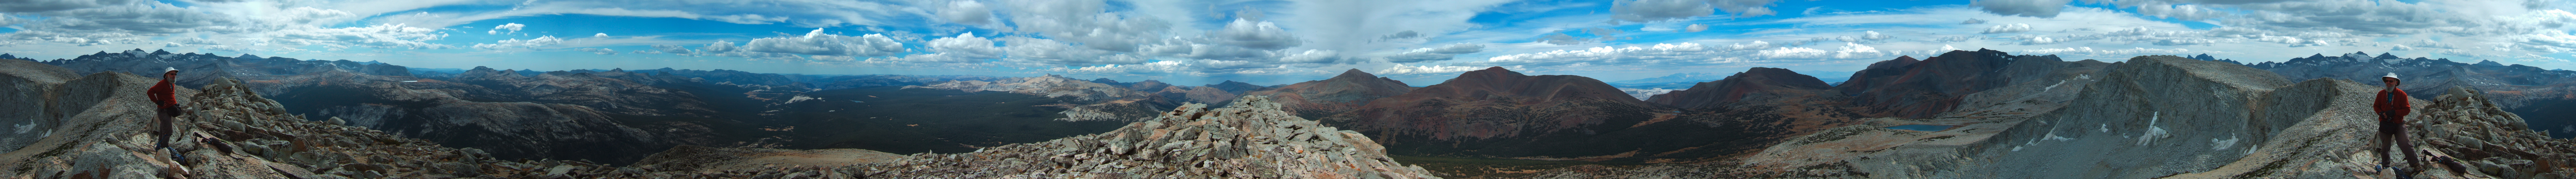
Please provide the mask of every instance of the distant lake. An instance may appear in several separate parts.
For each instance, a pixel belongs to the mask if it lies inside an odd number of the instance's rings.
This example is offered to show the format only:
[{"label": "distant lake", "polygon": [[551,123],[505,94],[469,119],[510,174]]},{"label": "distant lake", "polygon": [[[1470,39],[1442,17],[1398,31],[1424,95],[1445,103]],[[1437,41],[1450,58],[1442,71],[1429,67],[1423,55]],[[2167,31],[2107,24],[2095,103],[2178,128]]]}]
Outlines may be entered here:
[{"label": "distant lake", "polygon": [[1956,127],[1949,125],[1925,125],[1920,124],[1916,125],[1905,125],[1884,127],[1889,129],[1908,130],[1916,131],[1935,132],[1945,130],[1949,128]]}]

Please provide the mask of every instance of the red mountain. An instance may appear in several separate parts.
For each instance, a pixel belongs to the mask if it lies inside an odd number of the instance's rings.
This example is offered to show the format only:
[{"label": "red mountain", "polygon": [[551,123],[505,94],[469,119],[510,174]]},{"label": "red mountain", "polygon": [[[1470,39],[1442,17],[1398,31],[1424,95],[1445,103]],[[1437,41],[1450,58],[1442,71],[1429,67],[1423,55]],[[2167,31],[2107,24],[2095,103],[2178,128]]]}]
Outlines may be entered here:
[{"label": "red mountain", "polygon": [[1248,92],[1243,95],[1265,96],[1281,104],[1283,109],[1303,117],[1320,119],[1325,116],[1354,110],[1372,100],[1405,94],[1416,88],[1399,81],[1377,76],[1355,69],[1351,69],[1337,76],[1325,80],[1309,81],[1292,84],[1278,88]]},{"label": "red mountain", "polygon": [[[1790,98],[1803,99],[1812,98],[1833,87],[1814,77],[1797,73],[1788,69],[1755,67],[1743,72],[1738,73],[1718,81],[1701,82],[1688,89],[1652,96],[1647,101],[1653,103],[1692,109],[1744,103],[1750,101],[1761,103],[1769,103]],[[1902,58],[1898,60],[1910,60],[1910,58]]]},{"label": "red mountain", "polygon": [[1549,75],[1531,76],[1495,67],[1464,73],[1443,83],[1415,89],[1405,94],[1373,100],[1353,111],[1323,118],[1330,124],[1368,134],[1390,147],[1390,151],[1397,154],[1514,157],[1569,157],[1614,155],[1630,149],[1594,148],[1584,145],[1567,145],[1586,143],[1603,134],[1618,131],[1652,118],[1658,109],[1598,80],[1586,77],[1566,75]]}]

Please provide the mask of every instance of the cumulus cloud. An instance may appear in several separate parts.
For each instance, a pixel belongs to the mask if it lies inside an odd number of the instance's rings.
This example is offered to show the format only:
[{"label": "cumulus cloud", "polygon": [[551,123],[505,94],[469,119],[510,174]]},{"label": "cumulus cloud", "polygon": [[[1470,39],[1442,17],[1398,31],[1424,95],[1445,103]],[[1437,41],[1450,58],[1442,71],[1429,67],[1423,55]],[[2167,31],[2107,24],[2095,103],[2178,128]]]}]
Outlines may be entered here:
[{"label": "cumulus cloud", "polygon": [[[1796,47],[1778,47],[1766,42],[1756,41],[1751,43],[1743,43],[1719,46],[1693,43],[1673,43],[1620,47],[1595,47],[1578,50],[1559,50],[1543,52],[1503,55],[1491,57],[1486,60],[1468,64],[1497,65],[1581,66],[1602,65],[1695,65],[1741,63],[1769,63],[1778,61],[1763,61],[1771,59],[1819,59],[1829,56],[1832,52]],[[1796,50],[1814,50],[1815,54],[1802,54]]]},{"label": "cumulus cloud", "polygon": [[794,37],[778,37],[754,39],[743,46],[743,50],[755,52],[841,56],[887,56],[907,51],[901,43],[880,34],[870,34],[859,36],[846,36],[824,33],[824,29],[818,28],[802,36]]},{"label": "cumulus cloud", "polygon": [[609,36],[604,33],[598,33],[591,37],[592,38],[608,38]]},{"label": "cumulus cloud", "polygon": [[1886,54],[1870,46],[1853,43],[1846,43],[1846,45],[1838,47],[1838,50],[1834,51],[1832,56],[1829,56],[1834,59],[1867,59],[1880,58]]},{"label": "cumulus cloud", "polygon": [[1828,57],[1834,53],[1828,51],[1799,47],[1780,47],[1782,48],[1767,50],[1762,50],[1757,53],[1760,57],[1775,59],[1820,59]]},{"label": "cumulus cloud", "polygon": [[1981,33],[1985,34],[2006,33],[2016,33],[2030,31],[2032,27],[2028,24],[2024,23],[2013,23],[2011,24],[2002,24],[1989,27]]},{"label": "cumulus cloud", "polygon": [[688,55],[693,54],[693,50],[678,45],[660,44],[655,45],[651,45],[652,48],[659,53],[663,53],[679,55]]},{"label": "cumulus cloud", "polygon": [[981,25],[993,22],[992,10],[982,3],[971,0],[951,1],[941,8],[937,15],[944,20],[954,23],[973,25]]},{"label": "cumulus cloud", "polygon": [[620,53],[617,51],[612,49],[602,48],[581,48],[577,51],[590,52],[602,55],[614,55]]},{"label": "cumulus cloud", "polygon": [[493,44],[477,44],[471,47],[478,49],[491,50],[520,49],[532,49],[536,47],[554,45],[563,43],[563,39],[550,36],[540,36],[542,37],[525,40],[520,40],[515,38],[498,41]]},{"label": "cumulus cloud", "polygon": [[1147,58],[1130,54],[1073,46],[1056,40],[1013,36],[1004,38],[1005,48],[1012,60],[1037,63],[1065,65],[1120,64],[1134,64],[1146,62]]},{"label": "cumulus cloud", "polygon": [[1137,52],[1141,45],[1162,43],[1165,32],[1171,28],[1171,24],[1158,19],[1142,17],[1131,17],[1118,13],[1109,13],[1105,2],[1098,0],[1029,0],[1003,3],[1015,12],[1007,13],[1011,18],[1010,22],[1021,30],[1029,31],[1052,40],[1077,44],[1085,48],[1117,52]]},{"label": "cumulus cloud", "polygon": [[1342,58],[1336,50],[1309,49],[1305,51],[1288,55],[1285,57],[1279,59],[1279,62],[1286,63],[1332,63],[1339,62]]},{"label": "cumulus cloud", "polygon": [[1212,32],[1208,35],[1209,39],[1217,43],[1264,50],[1275,50],[1302,45],[1303,41],[1268,21],[1256,22],[1244,19],[1236,19],[1226,25],[1223,29]]},{"label": "cumulus cloud", "polygon": [[2036,17],[2043,18],[2054,18],[2059,14],[2061,9],[2065,7],[2072,0],[1976,0],[1969,5],[1979,7],[1984,11],[2000,15]]},{"label": "cumulus cloud", "polygon": [[494,30],[487,30],[487,34],[515,33],[515,32],[523,29],[526,25],[522,24],[512,23],[508,23],[503,25],[499,25],[492,28],[490,28]]}]

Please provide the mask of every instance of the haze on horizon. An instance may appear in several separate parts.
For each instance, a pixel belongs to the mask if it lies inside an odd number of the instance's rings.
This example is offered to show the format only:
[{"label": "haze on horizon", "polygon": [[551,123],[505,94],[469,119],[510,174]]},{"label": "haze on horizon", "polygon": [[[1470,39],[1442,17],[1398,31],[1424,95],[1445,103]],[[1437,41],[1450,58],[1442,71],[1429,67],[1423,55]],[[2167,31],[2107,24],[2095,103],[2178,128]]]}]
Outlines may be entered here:
[{"label": "haze on horizon", "polygon": [[1873,62],[1904,56],[1923,57],[1950,50],[1991,49],[2020,54],[2117,61],[2140,55],[2208,55],[2245,62],[2280,61],[2317,54],[2388,53],[2402,57],[2448,58],[2465,64],[2486,60],[2552,69],[2576,68],[2576,34],[2568,33],[2576,19],[2567,0],[2299,0],[2240,2],[2183,0],[1795,1],[1766,0],[1454,1],[897,0],[887,1],[786,0],[510,1],[484,0],[379,1],[178,0],[33,0],[0,5],[0,52],[41,60],[134,49],[329,60],[377,61],[419,68],[582,69],[728,69],[762,73],[1038,76],[1053,73],[1081,79],[1154,80],[1193,85],[1232,80],[1268,85],[1323,79],[1353,68],[1419,85],[1436,84],[1461,72],[1499,66],[1530,74],[1582,75],[1605,81],[1631,80],[1680,73],[1732,73],[1748,67],[1775,67],[1807,72],[1851,72]]}]

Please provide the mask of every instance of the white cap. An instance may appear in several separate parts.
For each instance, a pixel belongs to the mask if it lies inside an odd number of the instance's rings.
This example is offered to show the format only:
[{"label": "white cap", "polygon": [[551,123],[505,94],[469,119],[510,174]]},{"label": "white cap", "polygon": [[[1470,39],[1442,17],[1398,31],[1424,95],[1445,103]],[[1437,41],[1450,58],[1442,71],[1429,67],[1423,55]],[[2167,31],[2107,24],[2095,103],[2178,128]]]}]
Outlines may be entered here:
[{"label": "white cap", "polygon": [[165,67],[165,72],[172,71],[179,71],[172,67]]},{"label": "white cap", "polygon": [[2386,73],[2388,74],[2382,77],[2386,78],[2397,79],[2399,78],[2396,73],[2391,72],[2393,73]]}]

